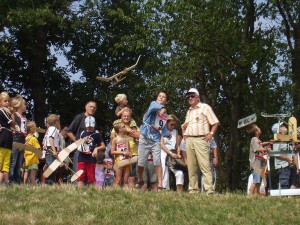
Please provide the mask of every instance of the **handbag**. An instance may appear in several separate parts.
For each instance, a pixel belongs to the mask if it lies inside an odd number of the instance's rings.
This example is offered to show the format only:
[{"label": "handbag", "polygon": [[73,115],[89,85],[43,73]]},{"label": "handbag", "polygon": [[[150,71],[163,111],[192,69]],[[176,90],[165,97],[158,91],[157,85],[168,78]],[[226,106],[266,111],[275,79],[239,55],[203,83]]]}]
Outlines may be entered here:
[{"label": "handbag", "polygon": [[[187,171],[187,167],[182,158],[175,158],[168,156],[169,157],[168,162],[169,168],[178,170]],[[174,149],[169,150],[171,151],[171,152],[176,154],[176,150]]]}]

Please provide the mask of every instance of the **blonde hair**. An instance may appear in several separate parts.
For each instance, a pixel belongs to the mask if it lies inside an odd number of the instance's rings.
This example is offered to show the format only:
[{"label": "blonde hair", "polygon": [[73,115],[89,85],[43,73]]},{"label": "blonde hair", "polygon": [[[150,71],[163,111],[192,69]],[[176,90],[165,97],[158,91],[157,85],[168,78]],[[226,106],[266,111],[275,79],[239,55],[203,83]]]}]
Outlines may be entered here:
[{"label": "blonde hair", "polygon": [[171,115],[168,115],[167,120],[167,122],[172,121],[172,120],[178,122],[178,118],[173,114],[169,114]]},{"label": "blonde hair", "polygon": [[31,128],[36,127],[36,123],[32,121],[29,121],[27,124],[27,128],[28,132],[31,132]]},{"label": "blonde hair", "polygon": [[25,101],[21,95],[16,95],[13,99],[12,97],[11,106],[15,109],[16,109],[20,108],[23,103],[25,103]]},{"label": "blonde hair", "polygon": [[50,114],[47,118],[47,123],[51,126],[55,126],[56,125],[56,121],[57,123],[60,119],[60,115],[54,114]]},{"label": "blonde hair", "polygon": [[113,127],[116,133],[117,133],[121,130],[120,129],[124,127],[126,125],[122,122],[117,122],[113,124]]},{"label": "blonde hair", "polygon": [[10,97],[7,92],[1,92],[0,95],[0,101],[4,99],[8,99],[8,101]]},{"label": "blonde hair", "polygon": [[124,94],[118,94],[115,98],[115,102],[119,104],[122,100],[126,99],[128,97]]}]

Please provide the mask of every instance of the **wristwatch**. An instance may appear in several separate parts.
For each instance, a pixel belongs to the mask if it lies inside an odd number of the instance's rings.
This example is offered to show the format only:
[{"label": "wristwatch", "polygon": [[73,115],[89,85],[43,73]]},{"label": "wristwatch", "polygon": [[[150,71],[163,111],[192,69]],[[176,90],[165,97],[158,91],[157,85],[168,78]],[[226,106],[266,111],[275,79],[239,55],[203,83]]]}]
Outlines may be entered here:
[{"label": "wristwatch", "polygon": [[211,131],[212,132],[208,132],[212,135],[215,133]]}]

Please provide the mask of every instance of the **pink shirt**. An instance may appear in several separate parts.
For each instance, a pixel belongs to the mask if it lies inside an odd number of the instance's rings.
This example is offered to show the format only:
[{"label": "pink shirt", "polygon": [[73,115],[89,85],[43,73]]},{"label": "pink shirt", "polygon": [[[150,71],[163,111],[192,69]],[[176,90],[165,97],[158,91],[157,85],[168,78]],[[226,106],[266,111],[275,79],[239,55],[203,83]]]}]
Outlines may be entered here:
[{"label": "pink shirt", "polygon": [[202,103],[199,102],[196,106],[195,108],[190,107],[187,113],[186,117],[185,124],[187,124],[186,131],[185,129],[184,135],[189,136],[196,136],[205,135],[209,133],[210,131],[210,126],[215,124],[219,122],[212,109],[208,104]]}]

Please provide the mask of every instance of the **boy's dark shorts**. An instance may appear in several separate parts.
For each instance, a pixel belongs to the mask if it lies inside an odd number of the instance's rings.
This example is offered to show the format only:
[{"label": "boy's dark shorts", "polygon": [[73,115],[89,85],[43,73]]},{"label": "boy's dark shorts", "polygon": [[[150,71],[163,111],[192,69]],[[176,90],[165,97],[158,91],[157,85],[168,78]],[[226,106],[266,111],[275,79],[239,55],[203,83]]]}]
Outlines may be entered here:
[{"label": "boy's dark shorts", "polygon": [[278,169],[279,181],[282,189],[283,188],[290,188],[290,186],[297,186],[297,173],[295,167],[289,167],[289,166],[287,167]]}]

